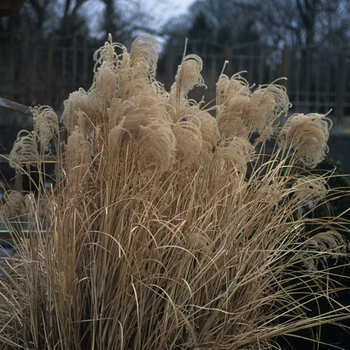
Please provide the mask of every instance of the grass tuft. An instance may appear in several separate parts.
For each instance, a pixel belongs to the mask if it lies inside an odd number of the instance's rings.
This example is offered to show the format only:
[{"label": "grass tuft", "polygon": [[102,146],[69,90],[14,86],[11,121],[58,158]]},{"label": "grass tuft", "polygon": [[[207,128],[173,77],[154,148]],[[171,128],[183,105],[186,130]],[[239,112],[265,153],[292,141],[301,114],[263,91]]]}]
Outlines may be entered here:
[{"label": "grass tuft", "polygon": [[[187,98],[187,93],[196,86],[204,84],[201,76],[202,60],[196,55],[183,57],[172,90],[168,93],[155,78],[157,52],[156,41],[151,36],[142,36],[133,43],[130,53],[120,44],[109,41],[96,52],[95,78],[90,89],[73,92],[68,99],[61,119],[67,131],[67,142],[62,141],[50,108],[36,109],[36,132],[26,134],[16,141],[12,161],[18,172],[25,172],[29,161],[34,161],[39,169],[48,154],[57,156],[56,185],[51,190],[38,185],[35,195],[9,192],[0,210],[2,220],[11,227],[16,252],[0,280],[0,344],[2,349],[223,349],[279,349],[277,339],[325,324],[335,324],[349,317],[348,309],[335,296],[345,288],[340,282],[341,268],[347,268],[348,244],[341,232],[347,223],[340,217],[310,218],[310,202],[315,208],[328,202],[327,178],[332,174],[318,175],[306,171],[324,158],[328,129],[325,117],[313,114],[292,116],[280,130],[277,121],[287,113],[289,102],[285,89],[275,84],[258,87],[254,92],[239,74],[219,77],[216,105],[207,110],[202,104]],[[271,156],[266,155],[267,140],[278,139]],[[47,174],[41,170],[40,175],[42,185]],[[216,109],[216,119],[210,115]],[[310,222],[318,226],[313,231]],[[38,146],[34,152],[33,139]],[[314,342],[322,343],[316,335]],[[29,233],[23,232],[24,223]]]}]

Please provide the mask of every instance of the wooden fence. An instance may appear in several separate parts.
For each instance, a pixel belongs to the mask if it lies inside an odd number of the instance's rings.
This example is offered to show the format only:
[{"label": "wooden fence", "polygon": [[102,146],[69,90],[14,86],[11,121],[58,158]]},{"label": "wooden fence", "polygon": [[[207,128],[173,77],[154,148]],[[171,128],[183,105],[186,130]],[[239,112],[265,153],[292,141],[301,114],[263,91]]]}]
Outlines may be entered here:
[{"label": "wooden fence", "polygon": [[[320,46],[313,46],[292,48],[283,50],[258,43],[250,43],[233,47],[225,46],[220,47],[201,42],[195,42],[190,45],[190,53],[196,53],[203,58],[204,65],[203,76],[205,81],[209,82],[212,89],[207,92],[211,97],[215,96],[215,84],[222,69],[224,60],[228,60],[229,64],[224,72],[229,76],[237,72],[246,71],[243,75],[251,85],[267,84],[285,76],[286,80],[279,80],[278,83],[286,86],[292,105],[291,112],[316,113],[326,113],[331,110],[330,116],[336,124],[334,130],[341,131],[350,131],[348,119],[350,119],[350,47],[343,47],[335,52]],[[167,71],[165,78],[175,76],[175,63],[181,61],[182,53],[176,53],[169,45],[165,54]]]},{"label": "wooden fence", "polygon": [[[197,94],[205,94],[207,102],[215,96],[215,84],[226,60],[230,61],[224,72],[229,75],[242,71],[247,71],[243,76],[252,84],[267,84],[283,76],[289,79],[278,82],[287,86],[289,96],[293,105],[293,112],[312,112],[325,113],[332,109],[331,115],[337,123],[339,129],[343,126],[345,118],[350,115],[350,48],[345,47],[333,52],[320,46],[302,47],[282,50],[257,43],[252,43],[231,47],[200,41],[190,41],[187,48],[187,53],[194,53],[203,57],[203,76],[209,88],[208,90],[200,90]],[[87,89],[91,86],[93,75],[93,52],[104,43],[93,43],[75,38],[56,38],[49,36],[46,40],[15,33],[10,36],[0,37],[0,97],[4,97],[23,104],[49,104],[59,113],[63,110],[63,102],[71,92],[81,87]],[[175,49],[173,45],[168,44],[160,56],[160,69],[157,77],[168,89],[174,80],[177,68],[184,54]]]},{"label": "wooden fence", "polygon": [[29,105],[34,104],[47,104],[53,107],[58,112],[63,109],[63,101],[68,97],[69,93],[76,90],[81,86],[87,88],[91,85],[93,74],[92,72],[94,63],[92,58],[95,48],[90,47],[86,40],[78,42],[77,38],[73,38],[68,41],[67,38],[55,38],[50,36],[46,39],[37,38],[26,35],[20,35],[19,38],[15,34],[5,37],[0,37],[0,71],[1,77],[0,92],[0,96],[7,98],[20,103]]}]

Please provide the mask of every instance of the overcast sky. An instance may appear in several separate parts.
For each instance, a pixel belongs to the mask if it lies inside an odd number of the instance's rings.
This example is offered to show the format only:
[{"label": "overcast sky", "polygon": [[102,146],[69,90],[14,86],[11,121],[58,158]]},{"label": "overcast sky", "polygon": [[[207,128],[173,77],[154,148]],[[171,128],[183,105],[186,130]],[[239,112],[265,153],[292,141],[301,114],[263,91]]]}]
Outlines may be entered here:
[{"label": "overcast sky", "polygon": [[[162,27],[170,18],[179,16],[183,14],[186,14],[189,7],[195,0],[138,0],[146,11],[150,11],[154,16],[156,20],[156,25]],[[95,0],[87,2],[85,9],[88,13],[90,15],[91,21],[90,23],[92,27],[96,27],[95,26],[103,12],[103,6],[99,0]]]},{"label": "overcast sky", "polygon": [[[169,15],[179,15],[186,12],[188,8],[195,0],[171,0],[173,1],[169,1],[169,6],[168,4],[169,11]],[[153,0],[148,0],[151,1],[155,1]]]}]

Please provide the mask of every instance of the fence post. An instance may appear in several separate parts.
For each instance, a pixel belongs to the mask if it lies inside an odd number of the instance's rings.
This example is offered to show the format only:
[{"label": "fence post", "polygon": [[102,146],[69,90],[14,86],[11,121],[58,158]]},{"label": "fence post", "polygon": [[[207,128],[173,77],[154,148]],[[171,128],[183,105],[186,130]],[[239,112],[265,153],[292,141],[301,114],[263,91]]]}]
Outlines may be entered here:
[{"label": "fence post", "polygon": [[11,36],[10,43],[10,59],[8,64],[10,64],[9,68],[10,74],[10,87],[11,87],[10,91],[11,95],[10,95],[13,100],[16,100],[15,91],[16,74],[17,69],[16,68],[16,61],[15,42],[15,34],[11,33],[10,36]]},{"label": "fence post", "polygon": [[77,82],[77,55],[77,37],[75,34],[73,37],[73,45],[72,43],[73,51],[73,64],[72,81],[69,83],[73,86],[69,89],[73,91],[76,87],[75,86]]},{"label": "fence post", "polygon": [[15,181],[14,188],[15,190],[21,192],[23,189],[23,173],[19,172],[18,173],[16,169],[16,171]]},{"label": "fence post", "polygon": [[53,46],[54,46],[52,33],[50,33],[47,40],[46,50],[46,54],[45,85],[45,102],[48,106],[52,104],[52,86],[53,64]]},{"label": "fence post", "polygon": [[232,66],[233,62],[231,62],[231,50],[230,46],[228,42],[226,42],[223,51],[223,55],[224,61],[228,61],[228,63],[225,69],[226,69],[226,75],[228,75],[230,77],[232,74]]},{"label": "fence post", "polygon": [[174,63],[174,55],[175,55],[173,43],[171,42],[169,42],[166,49],[166,54],[165,73],[165,87],[168,89],[170,89],[174,79],[174,73],[173,69]]},{"label": "fence post", "polygon": [[282,52],[281,75],[280,73],[280,77],[287,78],[287,80],[284,79],[280,81],[281,86],[282,84],[288,91],[288,86],[289,68],[290,52],[288,48],[284,48]]},{"label": "fence post", "polygon": [[338,62],[337,73],[338,79],[336,101],[336,131],[341,132],[342,130],[342,126],[344,110],[345,102],[345,97],[346,75],[347,75],[346,68],[346,49],[342,49],[338,55]]},{"label": "fence post", "polygon": [[87,44],[87,40],[85,39],[83,43],[83,52],[82,50],[83,58],[83,75],[82,79],[84,84],[86,84],[88,81],[88,65],[89,53]]}]

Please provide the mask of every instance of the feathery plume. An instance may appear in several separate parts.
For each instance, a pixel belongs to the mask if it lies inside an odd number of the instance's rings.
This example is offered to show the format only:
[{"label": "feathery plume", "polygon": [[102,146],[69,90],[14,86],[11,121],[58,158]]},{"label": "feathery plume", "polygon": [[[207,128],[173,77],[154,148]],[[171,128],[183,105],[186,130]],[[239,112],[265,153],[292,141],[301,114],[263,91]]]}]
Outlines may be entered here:
[{"label": "feathery plume", "polygon": [[[98,68],[104,64],[110,67],[114,67],[118,71],[120,67],[121,61],[124,57],[124,55],[128,56],[127,50],[125,46],[119,43],[112,42],[112,36],[109,34],[108,39],[102,47],[95,51],[93,58],[95,62],[94,70],[95,74],[98,70]],[[121,53],[116,53],[118,49]]]},{"label": "feathery plume", "polygon": [[22,193],[18,191],[10,190],[11,191],[6,191],[4,195],[4,202],[5,202],[0,208],[0,219],[4,220],[5,219],[9,217],[13,217],[16,218],[26,213],[26,208],[24,198]]},{"label": "feathery plume", "polygon": [[114,68],[109,66],[104,62],[95,74],[95,79],[93,87],[89,91],[89,100],[97,106],[99,111],[103,111],[107,109],[110,105],[113,98],[116,93],[116,89],[118,85],[118,77]]},{"label": "feathery plume", "polygon": [[171,88],[169,99],[169,103],[175,107],[176,113],[175,117],[174,122],[176,122],[184,115],[179,112],[188,104],[187,97],[187,93],[191,90],[196,86],[206,86],[202,77],[201,72],[203,65],[202,59],[199,56],[191,54],[193,55],[188,55],[183,58],[181,63],[178,68],[177,73],[175,77],[175,82]]},{"label": "feathery plume", "polygon": [[233,136],[240,137],[249,137],[247,127],[245,124],[244,113],[251,99],[251,92],[247,81],[238,73],[229,78],[226,75],[222,74],[219,78],[217,85],[217,120],[220,133],[225,139]]},{"label": "feathery plume", "polygon": [[233,167],[238,173],[244,176],[246,175],[247,168],[247,164],[253,159],[254,152],[254,148],[252,144],[244,137],[231,137],[233,138],[221,141],[219,145],[215,154],[215,159],[219,160],[223,160],[229,167],[229,168]]},{"label": "feathery plume", "polygon": [[120,124],[114,127],[109,131],[108,138],[108,148],[111,159],[112,160],[118,159],[118,157],[119,153],[122,148],[122,144],[123,136],[128,131],[123,128],[123,122],[124,124],[125,116],[124,118],[120,123]]},{"label": "feathery plume", "polygon": [[34,117],[33,119],[34,135],[40,143],[40,147],[42,152],[46,152],[50,151],[50,142],[53,138],[58,136],[59,132],[59,127],[58,118],[56,114],[52,108],[48,106],[42,106],[37,108],[33,108],[33,113]]},{"label": "feathery plume", "polygon": [[203,139],[202,138],[202,133],[201,133],[199,120],[195,117],[188,117],[181,121],[181,120],[174,124],[173,132],[175,136],[176,140],[176,158],[182,166],[188,166],[192,164],[197,160],[199,155],[201,151]]},{"label": "feathery plume", "polygon": [[[88,94],[84,89],[80,88],[79,90],[71,93],[70,94],[68,99],[64,101],[64,110],[61,117],[61,121],[69,133],[73,132],[78,125],[77,121],[79,113],[83,113],[86,117],[86,120],[90,120],[89,124],[92,126],[89,129],[93,126],[93,123],[97,121],[97,117],[99,112],[98,106],[94,106],[91,102]],[[82,130],[86,130],[85,126]]]},{"label": "feathery plume", "polygon": [[24,163],[28,165],[31,163],[35,164],[40,158],[38,150],[36,137],[30,131],[23,130],[18,133],[17,138],[10,153],[9,158],[9,163],[10,167],[14,168],[19,170]]},{"label": "feathery plume", "polygon": [[71,171],[71,170],[75,169],[80,170],[77,168],[84,167],[89,167],[91,162],[92,153],[92,149],[91,144],[87,141],[85,137],[76,125],[74,132],[73,130],[72,134],[68,137],[65,153],[65,157],[67,165],[67,172]]},{"label": "feathery plume", "polygon": [[323,160],[328,149],[327,143],[329,135],[329,129],[331,128],[332,124],[331,120],[324,115],[315,113],[309,114],[295,114],[288,118],[281,131],[278,138],[278,145],[280,150],[294,150],[294,154],[293,159],[302,163],[311,168],[313,168]]},{"label": "feathery plume", "polygon": [[130,66],[138,70],[139,74],[146,74],[146,77],[153,79],[155,78],[158,58],[158,50],[159,48],[156,39],[150,35],[145,34],[135,39],[131,47],[130,54]]},{"label": "feathery plume", "polygon": [[141,159],[142,168],[152,172],[152,173],[159,172],[166,172],[173,165],[175,158],[176,144],[176,137],[168,123],[154,121],[146,126],[140,126],[138,143],[137,141],[140,161]]},{"label": "feathery plume", "polygon": [[273,84],[266,85],[260,86],[252,93],[251,98],[244,111],[244,117],[245,123],[249,128],[250,133],[254,132],[258,132],[260,136],[259,141],[269,140],[276,130],[276,126],[279,118],[287,113],[290,105],[288,96],[284,86]]},{"label": "feathery plume", "polygon": [[210,163],[210,161],[213,157],[215,151],[220,139],[220,135],[217,123],[216,118],[212,117],[210,113],[206,111],[200,111],[194,115],[199,120],[199,126],[202,137],[202,145],[199,157],[200,160]]}]

